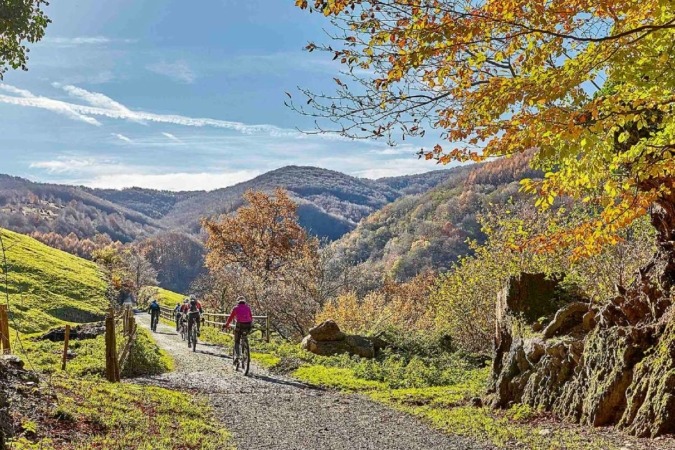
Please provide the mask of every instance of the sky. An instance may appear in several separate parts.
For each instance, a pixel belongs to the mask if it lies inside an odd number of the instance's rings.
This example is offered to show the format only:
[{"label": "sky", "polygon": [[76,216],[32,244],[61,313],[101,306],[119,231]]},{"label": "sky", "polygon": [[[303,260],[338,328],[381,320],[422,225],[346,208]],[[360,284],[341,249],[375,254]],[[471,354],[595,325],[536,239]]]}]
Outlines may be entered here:
[{"label": "sky", "polygon": [[298,86],[330,93],[340,66],[327,55],[302,51],[309,40],[326,41],[327,19],[296,8],[293,0],[108,0],[57,0],[45,9],[52,21],[43,41],[30,46],[28,72],[9,71],[0,85],[0,172],[35,180],[109,188],[140,187],[174,190],[213,189],[232,185],[285,165],[310,165],[341,171],[355,176],[372,178],[418,173],[440,168],[432,163],[418,160],[414,153],[425,143],[411,143],[390,147],[384,142],[347,140],[331,135],[309,135],[298,130],[312,130],[312,121],[284,107],[285,92],[298,95]]}]

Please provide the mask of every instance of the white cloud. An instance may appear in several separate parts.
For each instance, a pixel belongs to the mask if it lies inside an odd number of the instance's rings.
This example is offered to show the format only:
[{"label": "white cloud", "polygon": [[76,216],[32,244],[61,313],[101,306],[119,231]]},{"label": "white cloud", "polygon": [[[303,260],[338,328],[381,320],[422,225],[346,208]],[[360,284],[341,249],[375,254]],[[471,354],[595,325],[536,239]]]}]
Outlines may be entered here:
[{"label": "white cloud", "polygon": [[162,132],[161,134],[171,140],[180,143],[182,143],[182,141],[174,135],[170,133],[166,132]]},{"label": "white cloud", "polygon": [[197,76],[184,60],[179,60],[172,62],[163,61],[147,65],[146,68],[153,72],[167,77],[179,82],[190,84],[194,82]]},{"label": "white cloud", "polygon": [[52,160],[36,161],[30,164],[30,168],[43,170],[51,174],[60,174],[60,182],[97,188],[121,189],[131,187],[137,187],[177,191],[200,190],[212,190],[225,187],[251,179],[260,174],[260,170],[233,170],[225,168],[188,172],[173,171],[169,169],[160,173],[157,165],[150,166],[142,165],[128,165],[112,159],[99,157],[61,157]]},{"label": "white cloud", "polygon": [[212,190],[233,185],[251,179],[260,174],[260,172],[251,170],[240,170],[231,172],[215,173],[208,172],[194,173],[187,173],[183,172],[159,174],[127,173],[114,174],[98,176],[84,184],[90,187],[119,189],[131,187],[138,187],[176,191],[197,190]]},{"label": "white cloud", "polygon": [[372,150],[371,152],[375,154],[387,156],[396,155],[414,155],[419,149],[408,146],[403,146],[401,147],[389,147],[384,149]]},{"label": "white cloud", "polygon": [[408,175],[423,173],[432,170],[437,170],[447,168],[444,166],[431,164],[427,161],[418,159],[408,158],[401,158],[382,161],[365,161],[369,167],[352,171],[352,175],[365,178],[374,179],[385,177]]},{"label": "white cloud", "polygon": [[109,43],[111,40],[108,38],[101,36],[80,36],[78,37],[45,37],[44,40],[45,43],[51,43],[61,45],[97,45]]},{"label": "white cloud", "polygon": [[128,143],[133,143],[133,140],[122,134],[116,133],[111,133],[114,137],[118,138],[118,139]]},{"label": "white cloud", "polygon": [[[282,128],[272,125],[264,124],[252,125],[239,122],[205,118],[196,118],[179,115],[159,114],[141,111],[132,111],[104,95],[73,87],[76,91],[71,89],[71,94],[76,92],[79,97],[83,99],[87,96],[87,102],[96,101],[98,106],[91,106],[78,104],[42,97],[35,96],[28,91],[23,91],[32,97],[0,95],[0,103],[44,109],[68,116],[74,119],[94,125],[101,125],[93,116],[105,117],[111,119],[125,120],[137,122],[150,122],[170,124],[191,127],[210,127],[235,131],[245,134],[265,134],[276,137],[292,137],[303,138],[307,136],[296,130]],[[340,139],[336,136],[324,136],[329,139]],[[12,86],[10,88],[17,89]]]},{"label": "white cloud", "polygon": [[[79,173],[83,172],[92,173],[90,172],[97,173],[105,172],[107,167],[111,166],[110,162],[92,159],[70,158],[60,158],[55,160],[37,161],[30,164],[30,168],[36,168],[45,170],[50,173]],[[116,170],[116,171],[120,170],[119,165]]]},{"label": "white cloud", "polygon": [[59,83],[51,83],[54,87],[62,89],[72,97],[83,100],[93,106],[131,113],[131,111],[123,105],[119,103],[107,96],[101,93],[92,92],[70,85],[66,85],[64,86]]},{"label": "white cloud", "polygon": [[17,88],[13,86],[4,84],[0,84],[0,89],[19,96],[10,96],[0,95],[0,102],[10,104],[21,106],[31,106],[49,110],[58,114],[60,114],[75,120],[87,123],[91,125],[99,126],[102,124],[94,118],[77,111],[77,105],[74,105],[45,97],[36,96],[27,90]]},{"label": "white cloud", "polygon": [[13,86],[5,84],[0,84],[0,89],[4,90],[7,92],[18,95],[22,97],[27,98],[35,97],[30,91],[22,89],[17,88]]},{"label": "white cloud", "polygon": [[51,37],[47,36],[40,42],[61,46],[69,46],[92,45],[103,45],[113,43],[125,43],[127,44],[136,42],[136,39],[113,39],[102,36],[88,36],[66,37]]}]

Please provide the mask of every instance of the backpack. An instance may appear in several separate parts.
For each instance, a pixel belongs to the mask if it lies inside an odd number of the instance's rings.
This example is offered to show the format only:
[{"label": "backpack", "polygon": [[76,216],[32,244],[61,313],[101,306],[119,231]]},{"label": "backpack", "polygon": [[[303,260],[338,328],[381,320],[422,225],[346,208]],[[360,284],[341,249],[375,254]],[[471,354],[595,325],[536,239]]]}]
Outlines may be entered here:
[{"label": "backpack", "polygon": [[160,309],[160,307],[158,303],[154,302],[150,304],[150,308],[155,311]]},{"label": "backpack", "polygon": [[189,311],[192,312],[198,312],[199,308],[198,309],[198,304],[197,300],[191,300],[189,304]]}]

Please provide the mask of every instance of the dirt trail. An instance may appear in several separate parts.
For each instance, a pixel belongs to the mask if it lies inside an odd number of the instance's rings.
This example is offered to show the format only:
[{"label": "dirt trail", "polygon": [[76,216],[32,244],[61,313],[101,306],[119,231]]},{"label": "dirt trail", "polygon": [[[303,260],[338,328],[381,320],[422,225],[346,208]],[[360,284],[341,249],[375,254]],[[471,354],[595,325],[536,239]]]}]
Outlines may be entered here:
[{"label": "dirt trail", "polygon": [[[314,388],[281,376],[273,375],[258,367],[251,367],[251,376],[247,377],[234,371],[229,355],[217,346],[198,344],[197,352],[193,353],[171,327],[160,323],[155,338],[159,346],[170,353],[176,361],[176,370],[172,373],[139,379],[135,381],[176,389],[195,389],[207,395],[223,425],[233,433],[237,449],[311,450],[406,450],[485,449],[490,447],[473,442],[461,437],[446,435],[432,429],[415,418],[356,395],[349,395]],[[141,314],[136,317],[141,325],[149,329],[149,315]]]}]

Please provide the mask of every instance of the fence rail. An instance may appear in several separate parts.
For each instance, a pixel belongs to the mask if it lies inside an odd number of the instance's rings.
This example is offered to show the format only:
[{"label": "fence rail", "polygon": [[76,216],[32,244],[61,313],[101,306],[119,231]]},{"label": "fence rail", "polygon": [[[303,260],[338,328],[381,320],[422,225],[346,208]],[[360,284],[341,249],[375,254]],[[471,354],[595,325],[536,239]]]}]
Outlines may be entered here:
[{"label": "fence rail", "polygon": [[[225,321],[229,314],[221,313],[203,313],[204,325],[224,331]],[[268,344],[270,340],[270,317],[267,315],[262,315],[258,316],[253,316],[254,322],[254,330],[259,330],[263,338],[264,338]],[[165,319],[175,323],[174,310],[171,308],[160,306],[160,316]]]}]

